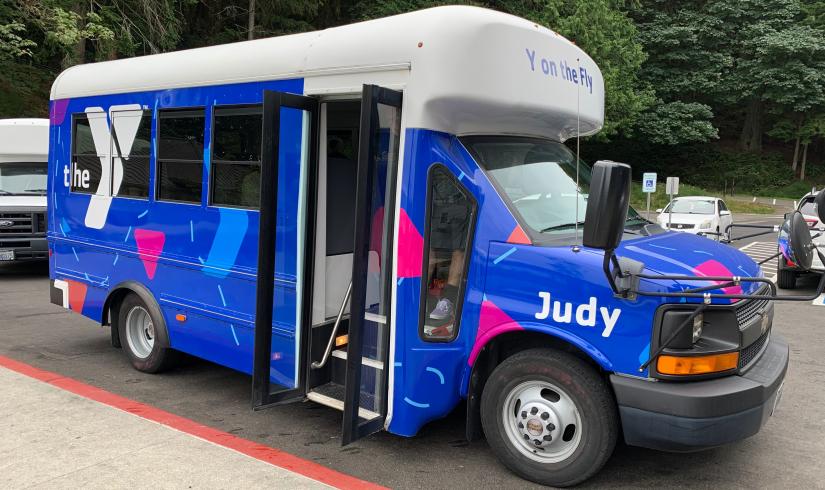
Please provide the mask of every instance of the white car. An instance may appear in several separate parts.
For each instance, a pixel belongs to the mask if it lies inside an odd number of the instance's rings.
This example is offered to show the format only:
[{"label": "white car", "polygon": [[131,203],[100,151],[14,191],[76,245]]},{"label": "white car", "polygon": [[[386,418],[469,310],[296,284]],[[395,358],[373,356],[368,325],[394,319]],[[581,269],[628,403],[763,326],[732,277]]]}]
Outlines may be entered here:
[{"label": "white car", "polygon": [[721,198],[702,196],[687,196],[673,199],[664,209],[658,209],[657,221],[663,228],[678,231],[696,234],[707,233],[709,238],[717,239],[729,237],[728,226],[733,223],[733,216],[725,203]]},{"label": "white car", "polygon": [[[819,192],[825,192],[821,190],[818,192],[812,192],[805,195],[798,203],[796,210],[800,211],[811,229],[812,236],[820,235],[812,241],[822,249],[825,249],[825,232],[821,231],[825,228],[825,224],[819,220],[816,205],[814,201]],[[799,270],[789,265],[782,256],[780,256],[777,271],[777,285],[783,289],[793,289],[796,285],[796,278],[800,274]],[[825,272],[825,264],[823,264],[816,252],[813,256],[811,271],[820,273]]]}]

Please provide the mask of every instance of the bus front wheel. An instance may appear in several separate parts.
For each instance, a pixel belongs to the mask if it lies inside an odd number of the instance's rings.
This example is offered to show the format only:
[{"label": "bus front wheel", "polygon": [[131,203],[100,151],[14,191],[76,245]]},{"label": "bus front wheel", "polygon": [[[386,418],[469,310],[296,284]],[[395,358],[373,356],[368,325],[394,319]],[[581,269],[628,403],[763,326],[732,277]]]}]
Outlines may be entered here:
[{"label": "bus front wheel", "polygon": [[541,484],[564,487],[578,484],[596,473],[612,454],[618,435],[618,418],[614,401],[606,384],[596,371],[577,357],[563,352],[549,349],[530,349],[518,353],[506,359],[492,373],[483,390],[481,404],[482,425],[489,445],[502,463],[521,477]]},{"label": "bus front wheel", "polygon": [[119,308],[118,323],[118,329],[121,345],[129,358],[133,367],[139,371],[150,373],[156,373],[167,369],[173,361],[174,351],[163,346],[159,338],[168,338],[163,322],[136,294],[129,294],[123,300]]}]

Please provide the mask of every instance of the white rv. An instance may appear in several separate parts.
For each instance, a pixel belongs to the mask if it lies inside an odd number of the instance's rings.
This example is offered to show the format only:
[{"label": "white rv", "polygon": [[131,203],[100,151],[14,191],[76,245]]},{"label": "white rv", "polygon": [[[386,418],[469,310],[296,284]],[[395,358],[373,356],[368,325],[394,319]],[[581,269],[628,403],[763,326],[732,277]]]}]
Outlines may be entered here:
[{"label": "white rv", "polygon": [[47,166],[49,143],[49,119],[0,119],[0,262],[39,259],[46,259],[48,255],[45,234],[46,228],[47,188]]}]

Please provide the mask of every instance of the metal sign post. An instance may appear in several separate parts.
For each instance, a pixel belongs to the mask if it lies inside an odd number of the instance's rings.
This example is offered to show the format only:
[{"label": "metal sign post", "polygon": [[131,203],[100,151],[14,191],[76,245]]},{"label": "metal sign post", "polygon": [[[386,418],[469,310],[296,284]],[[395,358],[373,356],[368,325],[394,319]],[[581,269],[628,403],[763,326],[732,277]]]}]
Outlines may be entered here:
[{"label": "metal sign post", "polygon": [[647,172],[643,174],[643,192],[647,194],[647,207],[646,218],[650,221],[650,214],[651,194],[656,191],[656,186],[657,174],[653,172]]},{"label": "metal sign post", "polygon": [[672,225],[672,214],[673,196],[678,195],[679,189],[679,177],[667,177],[666,182],[666,192],[669,196],[670,201],[668,205],[668,229],[670,229]]}]

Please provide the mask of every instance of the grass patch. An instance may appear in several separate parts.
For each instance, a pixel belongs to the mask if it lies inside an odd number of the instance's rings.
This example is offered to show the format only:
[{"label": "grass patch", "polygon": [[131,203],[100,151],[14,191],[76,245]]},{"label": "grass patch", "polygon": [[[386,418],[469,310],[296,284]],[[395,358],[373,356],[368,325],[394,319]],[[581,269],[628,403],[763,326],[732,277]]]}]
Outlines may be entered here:
[{"label": "grass patch", "polygon": [[[776,212],[773,207],[756,203],[737,201],[725,197],[725,201],[732,213],[763,214],[772,214]],[[631,205],[641,214],[645,214],[647,203],[647,196],[642,190],[642,183],[632,183]],[[691,196],[699,196],[722,197],[721,193],[707,190],[699,187],[686,184],[680,184],[678,197]],[[657,183],[657,192],[651,195],[651,217],[657,209],[664,208],[669,201],[669,196],[664,193],[665,187],[664,183]]]}]

